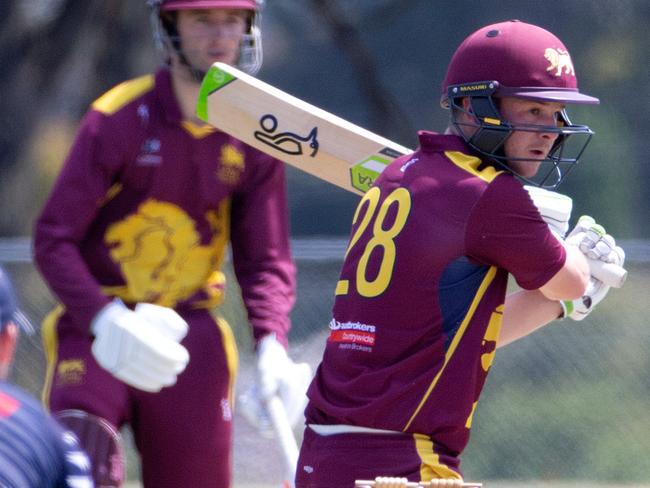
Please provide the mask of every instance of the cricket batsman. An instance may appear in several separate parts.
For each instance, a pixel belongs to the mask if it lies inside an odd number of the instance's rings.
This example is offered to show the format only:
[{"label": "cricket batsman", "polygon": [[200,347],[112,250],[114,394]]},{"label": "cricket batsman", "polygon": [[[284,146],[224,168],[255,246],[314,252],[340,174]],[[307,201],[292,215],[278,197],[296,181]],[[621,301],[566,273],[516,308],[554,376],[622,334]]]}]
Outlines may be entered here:
[{"label": "cricket batsman", "polygon": [[[390,163],[361,200],[353,217],[351,236],[336,289],[329,336],[320,365],[308,391],[307,422],[297,468],[296,488],[352,488],[357,480],[372,480],[379,476],[425,482],[436,479],[462,480],[461,455],[468,441],[478,400],[497,349],[558,319],[582,320],[604,297],[610,288],[590,275],[589,259],[623,265],[624,253],[609,234],[591,218],[581,218],[565,239],[568,215],[558,221],[550,218],[542,189],[528,192],[522,182],[554,189],[577,162],[593,132],[586,126],[572,124],[567,115],[568,105],[598,103],[598,99],[580,92],[570,54],[560,39],[543,28],[516,20],[482,27],[464,40],[452,57],[442,88],[442,106],[450,110],[450,122],[444,133],[419,131],[419,149]],[[508,275],[512,275],[520,289],[507,295]],[[573,153],[567,151],[569,139],[575,148]]]}]

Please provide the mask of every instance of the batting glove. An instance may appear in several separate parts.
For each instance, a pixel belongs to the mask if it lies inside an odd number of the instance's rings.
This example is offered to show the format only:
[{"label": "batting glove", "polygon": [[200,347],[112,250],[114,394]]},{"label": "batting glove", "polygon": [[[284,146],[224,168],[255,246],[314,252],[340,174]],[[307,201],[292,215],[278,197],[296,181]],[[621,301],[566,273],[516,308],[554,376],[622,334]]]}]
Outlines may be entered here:
[{"label": "batting glove", "polygon": [[561,240],[565,236],[569,229],[569,222],[572,210],[572,199],[565,195],[534,186],[524,185],[524,189],[528,192],[530,197],[540,213],[542,219],[546,222],[553,234]]},{"label": "batting glove", "polygon": [[625,258],[625,254],[622,248],[616,245],[615,239],[611,235],[607,234],[605,230],[601,225],[597,224],[593,218],[589,216],[581,216],[576,225],[566,239],[567,244],[576,246],[588,259],[597,260],[622,266]]},{"label": "batting glove", "polygon": [[576,321],[580,321],[587,317],[599,302],[603,300],[611,288],[595,278],[591,277],[584,295],[578,299],[570,301],[560,301],[563,312],[560,318],[568,317]]},{"label": "batting glove", "polygon": [[[625,259],[625,252],[621,247],[617,246],[613,237],[606,233],[605,229],[589,216],[581,216],[575,227],[567,237],[566,242],[579,248],[589,261],[601,261],[614,264],[623,267]],[[606,296],[610,288],[601,281],[592,276],[589,281],[584,295],[577,300],[560,302],[563,309],[563,316],[579,321],[584,319]]]},{"label": "batting glove", "polygon": [[150,304],[138,304],[133,312],[117,298],[104,307],[92,321],[91,330],[95,337],[92,346],[92,352],[99,365],[110,372],[118,379],[131,386],[147,392],[158,392],[164,387],[175,384],[177,377],[185,368],[189,360],[189,352],[179,343],[187,332],[187,323],[172,309]]},{"label": "batting glove", "polygon": [[272,425],[265,407],[266,401],[276,395],[280,398],[285,409],[289,423],[294,428],[303,417],[303,413],[307,403],[306,392],[312,377],[311,367],[306,363],[295,363],[289,357],[284,347],[277,340],[274,334],[269,334],[261,340],[257,348],[256,381],[239,399],[241,410],[249,422],[260,429],[264,433],[269,435],[272,431]]}]

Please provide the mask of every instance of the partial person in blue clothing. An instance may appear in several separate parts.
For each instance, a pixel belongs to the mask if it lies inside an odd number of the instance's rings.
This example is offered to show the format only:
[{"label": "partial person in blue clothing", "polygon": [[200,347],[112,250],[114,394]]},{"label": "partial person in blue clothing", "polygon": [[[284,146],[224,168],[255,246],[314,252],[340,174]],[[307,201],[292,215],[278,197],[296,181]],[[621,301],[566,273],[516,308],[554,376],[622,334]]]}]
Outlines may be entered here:
[{"label": "partial person in blue clothing", "polygon": [[16,386],[7,381],[19,334],[19,329],[32,332],[32,327],[25,315],[18,309],[16,295],[11,281],[5,270],[0,267],[0,488],[90,488],[94,486],[90,472],[90,463],[88,457],[80,448],[74,434],[65,430],[49,416],[37,400]]}]

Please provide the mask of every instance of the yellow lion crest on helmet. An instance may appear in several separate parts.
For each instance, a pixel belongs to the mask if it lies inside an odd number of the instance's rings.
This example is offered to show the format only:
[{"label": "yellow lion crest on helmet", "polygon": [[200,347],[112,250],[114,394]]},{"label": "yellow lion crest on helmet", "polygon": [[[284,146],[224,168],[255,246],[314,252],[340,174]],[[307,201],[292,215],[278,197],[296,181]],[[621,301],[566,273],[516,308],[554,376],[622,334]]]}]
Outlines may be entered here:
[{"label": "yellow lion crest on helmet", "polygon": [[569,75],[575,76],[574,67],[568,51],[562,50],[563,49],[546,48],[544,56],[549,63],[549,65],[546,70],[550,72],[555,71],[555,76],[561,76],[563,73]]}]

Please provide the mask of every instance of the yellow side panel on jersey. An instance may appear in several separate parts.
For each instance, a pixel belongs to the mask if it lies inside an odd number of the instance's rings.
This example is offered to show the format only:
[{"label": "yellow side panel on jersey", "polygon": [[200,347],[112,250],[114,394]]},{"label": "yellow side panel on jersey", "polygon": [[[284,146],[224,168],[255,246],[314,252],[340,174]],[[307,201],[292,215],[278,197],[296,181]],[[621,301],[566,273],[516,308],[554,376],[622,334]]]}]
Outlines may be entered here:
[{"label": "yellow side panel on jersey", "polygon": [[451,160],[455,165],[481,179],[489,183],[499,174],[504,171],[496,170],[494,167],[487,165],[483,168],[479,167],[483,164],[482,160],[474,156],[468,155],[464,153],[456,151],[445,151],[445,156]]},{"label": "yellow side panel on jersey", "polygon": [[106,194],[103,199],[100,203],[100,207],[105,205],[121,192],[123,188],[122,184],[118,182],[119,183],[115,183],[107,190]]},{"label": "yellow side panel on jersey", "polygon": [[471,429],[473,420],[473,418],[478,402],[479,401],[475,401],[472,406],[472,409],[466,421],[465,426],[467,429]]},{"label": "yellow side panel on jersey", "polygon": [[227,321],[221,317],[217,317],[215,320],[222,336],[229,376],[229,385],[228,389],[229,393],[229,401],[232,409],[234,405],[234,390],[236,379],[236,373],[238,369],[239,359],[236,341],[231,327]]},{"label": "yellow side panel on jersey", "polygon": [[420,434],[413,434],[416,445],[416,450],[422,462],[420,469],[420,481],[430,481],[436,479],[462,479],[459,474],[447,466],[441,463],[439,457],[435,452],[433,443],[430,437]]},{"label": "yellow side panel on jersey", "polygon": [[58,304],[44,319],[41,332],[46,360],[46,372],[42,394],[42,403],[49,411],[49,396],[51,389],[55,371],[55,366],[57,362],[58,338],[56,328],[57,323],[64,312],[64,308]]},{"label": "yellow side panel on jersey", "polygon": [[132,80],[126,81],[114,87],[99,98],[92,104],[92,108],[107,115],[111,115],[141,95],[152,89],[154,85],[154,74],[149,74]]},{"label": "yellow side panel on jersey", "polygon": [[496,352],[496,346],[500,333],[503,318],[504,304],[498,306],[492,314],[482,344],[484,347],[489,344],[493,347],[489,352],[484,352],[481,356],[481,364],[484,371],[487,372],[491,366]]},{"label": "yellow side panel on jersey", "polygon": [[482,299],[484,294],[496,275],[497,269],[495,266],[491,266],[486,274],[466,314],[445,355],[444,363],[429,386],[418,406],[403,429],[403,432],[407,430],[426,402],[437,384],[451,358],[456,350],[474,315],[475,311]]}]

